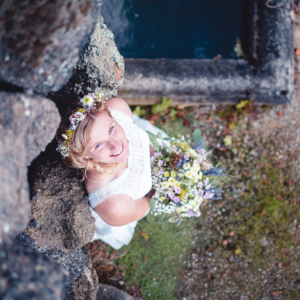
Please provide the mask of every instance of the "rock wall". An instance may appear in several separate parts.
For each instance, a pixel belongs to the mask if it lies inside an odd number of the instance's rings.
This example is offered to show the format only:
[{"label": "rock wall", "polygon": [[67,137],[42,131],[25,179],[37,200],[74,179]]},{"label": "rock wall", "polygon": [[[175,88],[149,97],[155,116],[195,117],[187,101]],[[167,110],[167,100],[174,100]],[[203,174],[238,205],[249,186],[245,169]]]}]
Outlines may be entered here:
[{"label": "rock wall", "polygon": [[98,0],[61,1],[57,0],[26,1],[7,0],[0,2],[0,191],[0,298],[5,300],[18,299],[66,299],[70,300],[88,299],[95,300],[99,286],[96,274],[92,266],[89,251],[83,246],[92,240],[94,232],[94,220],[90,212],[85,190],[77,172],[66,168],[56,150],[55,133],[60,122],[60,115],[73,101],[78,99],[88,92],[107,91],[109,96],[115,96],[124,76],[124,62],[115,45],[113,35],[103,22],[103,18],[99,16],[100,6]]}]

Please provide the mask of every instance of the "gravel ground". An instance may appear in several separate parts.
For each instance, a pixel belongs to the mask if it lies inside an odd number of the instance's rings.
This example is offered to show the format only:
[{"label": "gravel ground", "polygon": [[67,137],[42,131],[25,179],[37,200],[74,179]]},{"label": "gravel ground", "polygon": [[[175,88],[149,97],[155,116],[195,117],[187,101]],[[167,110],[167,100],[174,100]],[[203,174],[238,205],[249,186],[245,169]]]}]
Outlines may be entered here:
[{"label": "gravel ground", "polygon": [[[300,217],[299,212],[300,196],[299,173],[300,133],[300,55],[295,51],[295,88],[294,99],[291,105],[268,108],[260,107],[247,107],[237,116],[232,112],[237,110],[222,106],[211,112],[211,108],[199,108],[195,113],[196,118],[199,118],[201,127],[211,145],[215,159],[222,162],[233,176],[231,183],[224,187],[224,200],[209,204],[195,232],[192,250],[185,260],[185,269],[177,283],[178,291],[177,298],[189,300],[194,299],[281,299],[300,299]],[[300,27],[299,4],[295,11],[295,49],[300,49]],[[226,136],[230,137],[229,143],[223,143]]]}]

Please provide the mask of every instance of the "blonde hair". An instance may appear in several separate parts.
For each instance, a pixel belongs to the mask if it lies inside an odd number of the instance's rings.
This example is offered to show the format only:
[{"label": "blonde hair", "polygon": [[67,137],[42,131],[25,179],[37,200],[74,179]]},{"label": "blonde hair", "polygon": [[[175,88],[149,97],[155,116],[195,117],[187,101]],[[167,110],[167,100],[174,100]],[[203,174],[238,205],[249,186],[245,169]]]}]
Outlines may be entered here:
[{"label": "blonde hair", "polygon": [[[92,111],[89,111],[84,120],[80,122],[74,132],[69,145],[70,152],[70,156],[64,159],[65,164],[69,167],[79,169],[83,172],[83,181],[87,176],[87,171],[95,171],[99,174],[107,173],[112,174],[120,163],[104,163],[97,161],[92,158],[85,158],[86,150],[87,146],[90,139],[90,132],[93,122],[97,116],[102,113],[107,113],[111,117],[112,117],[109,111],[104,103],[98,102]],[[69,116],[75,111],[77,111],[80,104],[77,104],[75,109],[68,111],[63,119],[60,127],[57,133],[57,139],[59,140],[61,136],[69,126],[68,121]]]}]

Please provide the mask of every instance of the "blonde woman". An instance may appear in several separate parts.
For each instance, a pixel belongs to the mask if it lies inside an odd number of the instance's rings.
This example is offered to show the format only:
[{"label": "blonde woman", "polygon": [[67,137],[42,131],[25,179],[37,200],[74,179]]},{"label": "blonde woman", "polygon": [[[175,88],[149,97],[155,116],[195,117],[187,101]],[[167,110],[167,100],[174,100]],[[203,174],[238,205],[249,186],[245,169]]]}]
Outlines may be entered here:
[{"label": "blonde woman", "polygon": [[[111,98],[104,103],[102,98],[95,94],[91,94],[82,99],[85,109],[79,107],[62,125],[58,134],[68,140],[58,147],[70,167],[81,169],[84,175],[84,181],[88,195],[91,212],[95,220],[95,232],[93,240],[99,239],[105,242],[115,249],[118,249],[124,245],[129,243],[132,238],[137,221],[144,217],[149,211],[149,202],[154,192],[152,188],[151,169],[150,157],[154,154],[154,150],[150,143],[148,135],[145,130],[150,131],[155,134],[159,132],[164,136],[168,136],[159,129],[151,125],[148,121],[140,119],[132,113],[126,102],[119,98]],[[97,101],[98,97],[102,101]]]}]

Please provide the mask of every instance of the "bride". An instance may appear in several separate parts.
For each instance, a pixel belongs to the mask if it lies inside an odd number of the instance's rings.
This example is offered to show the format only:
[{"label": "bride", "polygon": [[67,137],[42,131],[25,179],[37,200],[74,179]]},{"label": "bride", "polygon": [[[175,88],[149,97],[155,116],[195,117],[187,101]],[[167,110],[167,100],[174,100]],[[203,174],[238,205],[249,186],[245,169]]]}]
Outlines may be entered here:
[{"label": "bride", "polygon": [[133,114],[125,101],[119,98],[112,98],[104,102],[102,97],[97,94],[90,94],[81,100],[84,106],[73,113],[69,118],[67,122],[63,122],[59,132],[64,137],[65,141],[60,143],[58,149],[64,157],[70,167],[78,168],[83,171],[84,181],[88,196],[91,212],[95,220],[95,233],[92,240],[100,239],[115,249],[118,249],[124,245],[129,243],[132,238],[137,221],[144,217],[149,211],[149,202],[155,191],[152,189],[151,168],[150,159],[154,152],[145,129],[155,134],[160,132],[163,137],[168,137],[165,133],[144,120]]}]

